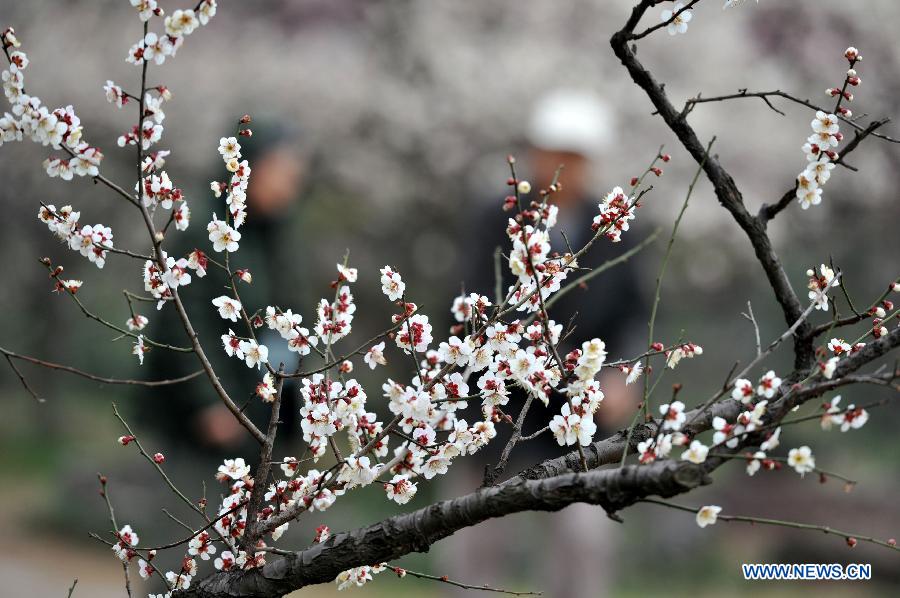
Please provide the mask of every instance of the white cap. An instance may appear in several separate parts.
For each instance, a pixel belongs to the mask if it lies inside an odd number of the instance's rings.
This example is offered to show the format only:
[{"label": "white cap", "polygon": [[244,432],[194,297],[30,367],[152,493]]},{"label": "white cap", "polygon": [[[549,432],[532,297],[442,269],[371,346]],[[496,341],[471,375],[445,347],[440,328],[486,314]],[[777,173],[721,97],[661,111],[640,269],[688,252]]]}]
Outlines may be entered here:
[{"label": "white cap", "polygon": [[539,99],[532,110],[528,131],[528,141],[536,147],[547,150],[575,152],[589,157],[597,154],[613,143],[613,118],[605,103],[592,92],[577,90],[556,90]]}]

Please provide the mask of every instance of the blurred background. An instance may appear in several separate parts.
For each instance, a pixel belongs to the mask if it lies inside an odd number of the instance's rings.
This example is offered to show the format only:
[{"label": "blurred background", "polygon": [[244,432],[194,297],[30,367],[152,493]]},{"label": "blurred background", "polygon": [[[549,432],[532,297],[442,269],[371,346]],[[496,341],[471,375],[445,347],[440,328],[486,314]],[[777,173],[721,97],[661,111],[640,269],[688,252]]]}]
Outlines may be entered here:
[{"label": "blurred background", "polygon": [[[354,288],[359,315],[345,350],[386,326],[389,306],[381,295],[377,269],[389,263],[407,280],[407,292],[433,319],[439,340],[450,324],[449,302],[463,288],[492,295],[492,286],[472,288],[473,270],[491,271],[491,257],[471,242],[488,212],[497,216],[506,190],[506,153],[533,157],[530,119],[548,91],[575,88],[605,104],[602,138],[584,169],[585,194],[596,198],[642,172],[661,144],[672,155],[623,247],[664,226],[663,236],[626,266],[614,285],[602,276],[580,293],[581,310],[620,314],[618,336],[632,340],[609,348],[612,358],[640,353],[654,282],[669,230],[695,168],[608,48],[608,38],[625,21],[632,3],[624,0],[540,1],[273,0],[263,3],[222,2],[210,26],[198,29],[164,68],[150,67],[150,82],[171,88],[161,149],[173,150],[165,169],[188,198],[194,222],[179,244],[205,244],[203,229],[218,204],[208,184],[224,177],[216,147],[244,112],[253,114],[255,134],[248,148],[259,207],[249,218],[261,288],[314,324],[317,298],[330,296],[335,264],[348,251],[361,276]],[[0,420],[0,596],[62,595],[77,576],[76,596],[121,596],[121,570],[107,549],[86,534],[108,529],[106,507],[97,495],[96,471],[108,475],[119,521],[132,523],[146,544],[160,544],[184,533],[160,514],[161,505],[183,512],[134,450],[114,443],[122,432],[109,404],[116,402],[150,451],[164,451],[171,474],[189,495],[198,496],[224,455],[254,458],[214,412],[197,415],[211,400],[203,383],[140,392],[20,365],[46,403],[34,403],[9,367],[0,368],[3,416]],[[461,532],[424,555],[411,555],[396,564],[465,581],[576,596],[698,595],[799,595],[813,583],[746,584],[738,571],[741,562],[872,562],[875,578],[866,584],[815,583],[821,595],[887,595],[900,581],[894,554],[862,544],[850,551],[840,539],[797,531],[722,524],[700,531],[690,515],[642,505],[624,512],[624,526],[599,518],[594,529],[569,530],[571,516],[526,513]],[[843,81],[846,46],[855,44],[864,56],[853,111],[878,117],[898,115],[900,60],[895,31],[900,5],[892,0],[751,3],[722,13],[720,0],[700,3],[686,35],[653,34],[638,51],[678,106],[687,97],[779,88],[829,106],[822,91]],[[47,149],[26,141],[0,147],[4,216],[0,221],[2,265],[0,346],[108,376],[153,378],[172,368],[195,369],[188,357],[176,364],[152,353],[139,370],[127,342],[88,322],[67,297],[54,295],[39,257],[48,256],[86,283],[78,295],[91,309],[122,325],[129,314],[121,290],[141,291],[139,263],[112,255],[102,271],[58,244],[35,216],[40,202],[75,205],[85,223],[103,222],[115,231],[115,245],[145,252],[143,224],[106,189],[81,178],[69,183],[47,177],[40,166]],[[656,337],[668,344],[682,337],[704,346],[704,357],[684,363],[661,384],[657,404],[680,381],[684,402],[697,405],[720,386],[733,362],[753,357],[753,329],[740,314],[751,300],[765,343],[785,326],[748,243],[703,180],[695,191],[665,277]],[[0,26],[14,26],[32,63],[26,73],[27,89],[51,107],[74,104],[88,140],[106,153],[101,171],[127,188],[132,180],[131,152],[117,149],[115,139],[133,125],[133,105],[119,112],[103,98],[107,78],[133,91],[140,71],[123,59],[141,32],[135,12],[125,1],[0,0]],[[716,472],[716,484],[680,500],[687,505],[720,504],[726,512],[799,520],[886,537],[899,534],[896,410],[876,410],[864,431],[821,433],[816,422],[783,430],[783,447],[810,444],[820,466],[858,479],[856,490],[783,471],[746,476],[740,462]],[[769,227],[794,288],[804,289],[806,268],[833,259],[858,305],[868,304],[897,273],[900,238],[896,233],[898,146],[871,139],[848,159],[860,172],[836,169],[819,207],[801,213],[795,203]],[[780,197],[806,164],[800,147],[809,133],[811,111],[780,101],[781,117],[757,99],[700,105],[690,117],[704,141],[716,134],[715,151],[735,176],[751,211]],[[396,512],[375,487],[293,526],[279,546],[303,548],[322,522],[339,532]],[[478,487],[481,472],[458,464],[441,484],[423,484],[408,510]],[[445,595],[442,585],[384,574],[365,590],[377,596]],[[386,376],[409,377],[396,363],[372,374],[359,358],[354,374],[368,389],[370,407],[384,413],[379,386]],[[590,578],[589,593],[557,583],[565,574],[548,555],[564,554],[579,545],[578,575]],[[207,277],[182,293],[190,309],[207,312],[218,285]],[[154,338],[181,338],[164,316],[145,306]],[[845,390],[843,402],[867,403],[888,395],[879,388]],[[791,358],[785,353],[769,360],[776,372],[788,372]],[[297,592],[298,596],[331,595],[333,585]],[[542,457],[529,452],[508,473]],[[601,251],[610,258],[625,248],[607,244]],[[611,411],[605,430],[624,425]],[[132,575],[140,594],[155,589]],[[206,344],[216,352],[220,330]],[[159,0],[169,14],[180,5]],[[625,283],[639,299],[620,294]],[[651,26],[664,6],[647,15]]]}]

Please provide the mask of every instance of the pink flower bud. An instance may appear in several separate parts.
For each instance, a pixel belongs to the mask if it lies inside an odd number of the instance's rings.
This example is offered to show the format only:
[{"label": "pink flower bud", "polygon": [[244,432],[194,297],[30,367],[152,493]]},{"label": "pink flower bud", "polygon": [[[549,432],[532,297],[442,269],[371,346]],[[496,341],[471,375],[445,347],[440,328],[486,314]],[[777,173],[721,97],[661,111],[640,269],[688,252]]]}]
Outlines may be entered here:
[{"label": "pink flower bud", "polygon": [[133,435],[126,435],[118,438],[118,442],[123,446],[127,446],[130,443],[136,439]]},{"label": "pink flower bud", "polygon": [[162,464],[165,460],[165,456],[161,453],[158,452],[153,455],[153,461],[158,464]]},{"label": "pink flower bud", "polygon": [[844,55],[848,61],[853,62],[860,60],[859,52],[856,48],[851,46],[846,49]]}]

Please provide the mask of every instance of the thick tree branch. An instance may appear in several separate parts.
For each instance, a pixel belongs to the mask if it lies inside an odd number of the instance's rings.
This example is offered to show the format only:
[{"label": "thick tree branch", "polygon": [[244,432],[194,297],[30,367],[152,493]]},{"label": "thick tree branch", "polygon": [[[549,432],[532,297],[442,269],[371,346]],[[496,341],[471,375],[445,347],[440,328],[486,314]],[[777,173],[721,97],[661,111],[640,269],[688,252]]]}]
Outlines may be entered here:
[{"label": "thick tree branch", "polygon": [[614,512],[649,495],[668,497],[682,493],[709,482],[703,467],[692,463],[667,461],[647,466],[629,466],[619,469],[567,474],[542,480],[529,480],[518,484],[480,489],[474,493],[438,503],[411,513],[395,516],[365,528],[337,534],[324,543],[271,562],[256,570],[214,575],[175,595],[181,598],[265,597],[280,596],[300,587],[331,581],[342,571],[360,564],[374,564],[394,559],[409,553],[427,551],[432,544],[458,531],[490,519],[524,511],[556,511],[578,501],[601,506],[609,512]]},{"label": "thick tree branch", "polygon": [[[790,325],[800,317],[802,308],[766,233],[764,223],[752,215],[744,205],[742,196],[734,180],[714,155],[705,160],[706,151],[693,129],[687,122],[685,116],[677,111],[668,99],[663,87],[639,61],[629,43],[635,27],[647,9],[654,5],[653,0],[644,0],[634,8],[631,16],[623,29],[613,35],[610,42],[614,52],[628,71],[632,79],[647,95],[660,115],[685,148],[698,163],[703,163],[703,169],[714,188],[719,201],[729,212],[748,237],[765,272],[786,321]],[[805,321],[795,334],[795,369],[806,370],[814,363],[812,343],[805,339],[810,327]]]}]

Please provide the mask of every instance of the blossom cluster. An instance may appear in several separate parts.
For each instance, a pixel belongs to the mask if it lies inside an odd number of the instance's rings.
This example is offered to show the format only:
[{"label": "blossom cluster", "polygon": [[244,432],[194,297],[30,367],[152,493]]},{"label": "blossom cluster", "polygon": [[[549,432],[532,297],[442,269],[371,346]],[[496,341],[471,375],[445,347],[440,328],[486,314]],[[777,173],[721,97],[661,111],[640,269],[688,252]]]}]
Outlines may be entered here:
[{"label": "blossom cluster", "polygon": [[815,303],[815,309],[827,311],[829,304],[827,293],[830,288],[838,286],[840,282],[833,269],[821,263],[818,270],[811,268],[806,271],[806,274],[809,278],[807,286],[809,290],[808,295],[809,299]]},{"label": "blossom cluster", "polygon": [[844,55],[850,64],[842,86],[826,89],[826,96],[838,98],[833,114],[818,109],[811,123],[812,133],[802,148],[807,158],[808,163],[805,169],[797,177],[796,196],[802,208],[807,209],[811,206],[821,203],[823,188],[829,179],[839,157],[836,149],[843,138],[839,125],[839,118],[850,118],[853,112],[841,105],[843,101],[850,102],[854,99],[848,87],[858,86],[861,81],[854,67],[861,58],[857,49],[849,46]]},{"label": "blossom cluster", "polygon": [[109,248],[113,248],[113,233],[110,228],[101,224],[89,225],[79,225],[80,212],[75,211],[70,205],[62,206],[58,211],[54,205],[42,205],[38,212],[38,218],[48,226],[49,230],[73,250],[79,252],[92,263],[96,264],[99,269],[104,267]]},{"label": "blossom cluster", "polygon": [[[140,144],[142,150],[146,151],[161,139],[164,129],[162,124],[165,119],[165,114],[162,108],[163,102],[171,99],[171,93],[164,85],[152,89],[156,92],[156,96],[149,91],[144,94],[142,120],[140,127],[136,125],[129,132],[118,137],[117,142],[119,147]],[[107,81],[104,89],[108,101],[121,108],[127,101],[129,97],[122,89],[111,81]],[[146,188],[144,203],[148,205],[146,195],[150,195]]]},{"label": "blossom cluster", "polygon": [[[184,39],[202,25],[206,25],[217,12],[217,0],[202,0],[196,9],[179,9],[164,18],[164,34],[148,32],[129,49],[126,61],[137,66],[152,61],[157,65],[162,65],[168,57],[174,57],[178,49],[183,45]],[[154,16],[162,17],[165,11],[157,5],[157,0],[130,0],[131,4],[139,11],[139,18],[146,23]]]},{"label": "blossom cluster", "polygon": [[98,148],[92,146],[83,140],[83,129],[79,118],[71,105],[51,110],[44,105],[39,97],[26,94],[24,72],[29,63],[27,55],[18,49],[21,45],[12,28],[7,28],[0,37],[4,49],[9,59],[9,67],[1,73],[4,93],[11,106],[11,113],[6,111],[0,119],[0,147],[6,142],[19,141],[26,137],[37,143],[66,153],[68,157],[52,156],[44,161],[43,166],[49,176],[69,180],[76,176],[98,176],[103,155]]}]

